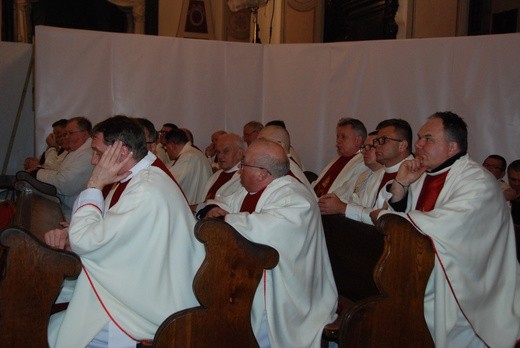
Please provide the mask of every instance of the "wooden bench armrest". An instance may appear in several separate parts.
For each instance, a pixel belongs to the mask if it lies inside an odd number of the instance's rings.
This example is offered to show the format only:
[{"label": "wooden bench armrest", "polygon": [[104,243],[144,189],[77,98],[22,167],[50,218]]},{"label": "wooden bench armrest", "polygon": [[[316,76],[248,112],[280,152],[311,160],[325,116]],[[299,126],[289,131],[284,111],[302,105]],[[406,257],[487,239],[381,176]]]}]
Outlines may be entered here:
[{"label": "wooden bench armrest", "polygon": [[349,310],[356,303],[342,296],[338,296],[338,303],[336,312],[337,318],[332,322],[326,325],[324,328],[322,336],[326,341],[332,341],[337,342],[339,338],[339,334],[342,322]]}]

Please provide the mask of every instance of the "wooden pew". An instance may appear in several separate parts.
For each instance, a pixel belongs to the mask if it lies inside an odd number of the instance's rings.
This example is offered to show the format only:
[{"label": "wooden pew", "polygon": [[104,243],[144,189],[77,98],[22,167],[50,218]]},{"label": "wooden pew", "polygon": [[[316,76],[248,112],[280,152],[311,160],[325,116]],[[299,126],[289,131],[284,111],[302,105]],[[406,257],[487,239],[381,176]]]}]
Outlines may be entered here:
[{"label": "wooden pew", "polygon": [[342,311],[342,318],[332,325],[328,325],[324,331],[324,339],[338,342],[339,347],[435,347],[425,321],[423,308],[425,288],[434,264],[434,253],[429,239],[420,233],[407,221],[400,216],[388,214],[380,218],[376,227],[351,220],[339,215],[322,216],[330,259],[340,298],[340,305],[344,307]]},{"label": "wooden pew", "polygon": [[1,231],[0,239],[0,347],[47,347],[47,328],[53,305],[59,293],[64,278],[78,276],[81,270],[81,263],[78,257],[71,253],[51,249],[35,238],[24,230],[12,227]]},{"label": "wooden pew", "polygon": [[[43,241],[43,235],[48,231],[60,227],[60,222],[65,221],[61,208],[60,201],[55,195],[55,190],[54,186],[42,183],[52,188],[41,187],[45,188],[45,193],[39,190],[30,182],[26,180],[17,180],[14,185],[17,192],[16,207],[16,211],[13,222],[13,226],[19,227],[28,231],[39,239]],[[52,191],[54,187],[54,195],[51,195]]]},{"label": "wooden pew", "polygon": [[36,189],[24,180],[15,182],[15,189],[18,190],[17,207],[13,225],[0,232],[0,347],[47,347],[47,327],[54,303],[58,295],[64,279],[77,277],[81,270],[81,262],[78,256],[69,252],[56,250],[49,247],[42,242],[43,234],[50,229],[58,227],[63,218],[59,201],[56,197],[45,194]]},{"label": "wooden pew", "polygon": [[174,314],[165,320],[159,328],[153,342],[154,347],[201,347],[258,347],[257,343],[251,327],[251,311],[254,294],[263,275],[263,270],[272,268],[277,265],[279,256],[276,250],[271,247],[251,242],[238,233],[233,227],[219,219],[199,221],[195,228],[195,235],[205,245],[206,256],[194,279],[193,288],[201,306],[185,310]]}]

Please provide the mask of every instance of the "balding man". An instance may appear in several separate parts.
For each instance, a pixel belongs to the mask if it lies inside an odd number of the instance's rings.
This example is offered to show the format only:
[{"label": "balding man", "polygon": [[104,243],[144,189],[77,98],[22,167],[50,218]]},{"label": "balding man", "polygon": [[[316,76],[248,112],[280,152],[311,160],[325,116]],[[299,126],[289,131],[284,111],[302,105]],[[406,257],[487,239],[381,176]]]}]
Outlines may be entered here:
[{"label": "balding man", "polygon": [[289,174],[295,177],[299,181],[307,187],[310,191],[314,193],[312,187],[297,162],[293,160],[290,154],[290,136],[287,130],[281,126],[273,125],[268,125],[261,130],[258,135],[258,139],[266,139],[280,144],[286,153],[290,161],[290,167]]},{"label": "balding man", "polygon": [[[289,148],[289,150],[288,155],[290,159],[296,162],[303,172],[305,170],[303,164],[303,163],[300,157],[292,145]],[[280,126],[284,128],[284,129],[288,129],[287,128],[284,121],[282,120],[274,120],[267,122],[265,125],[266,127],[271,125]]]},{"label": "balding man", "polygon": [[219,168],[218,159],[216,153],[216,146],[218,138],[222,135],[226,134],[226,131],[222,130],[219,130],[214,132],[211,136],[211,143],[206,147],[204,152],[210,163],[214,172],[221,168]]},{"label": "balding man", "polygon": [[[203,195],[205,201],[209,200],[221,195],[228,196],[241,188],[240,179],[238,172],[240,162],[244,154],[246,146],[244,141],[239,135],[232,133],[227,133],[220,136],[217,141],[215,147],[216,156],[220,167],[221,168],[210,177],[206,184]],[[204,207],[200,203],[196,208],[199,210]],[[193,210],[196,207],[192,206]]]},{"label": "balding man", "polygon": [[391,187],[390,207],[412,223],[420,232],[428,236],[432,243],[436,254],[435,263],[425,291],[424,304],[425,319],[437,347],[513,347],[520,337],[520,269],[516,258],[514,230],[509,211],[495,178],[479,164],[472,160],[467,153],[467,127],[462,118],[451,112],[438,112],[429,117],[419,131],[415,147],[416,158],[403,162]]},{"label": "balding man", "polygon": [[216,217],[221,216],[238,231],[251,241],[271,246],[277,250],[280,258],[277,266],[271,270],[266,270],[254,298],[252,312],[252,324],[254,333],[261,347],[320,347],[321,336],[324,325],[332,321],[335,315],[337,293],[328,257],[319,210],[312,194],[292,176],[286,175],[289,170],[289,161],[283,148],[277,144],[268,140],[258,139],[247,148],[240,170],[242,188],[230,196],[217,200],[207,202],[215,205],[206,207],[207,217]]},{"label": "balding man", "polygon": [[247,123],[246,123],[243,128],[243,139],[246,143],[249,146],[258,136],[258,134],[263,127],[262,123],[261,123],[257,121],[251,121]]}]

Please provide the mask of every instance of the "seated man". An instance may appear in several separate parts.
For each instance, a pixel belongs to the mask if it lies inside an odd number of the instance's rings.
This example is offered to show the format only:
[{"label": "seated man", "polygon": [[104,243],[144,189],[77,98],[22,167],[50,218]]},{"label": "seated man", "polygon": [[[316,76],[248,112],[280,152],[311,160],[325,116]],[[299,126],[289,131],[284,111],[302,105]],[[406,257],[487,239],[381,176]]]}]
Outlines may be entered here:
[{"label": "seated man", "polygon": [[286,175],[289,170],[289,161],[282,147],[273,142],[260,139],[252,143],[246,151],[240,170],[242,188],[230,196],[214,201],[208,201],[209,205],[200,212],[198,216],[222,217],[239,232],[251,241],[268,245],[276,249],[279,254],[279,264],[271,270],[266,270],[254,298],[252,313],[252,324],[254,333],[261,347],[319,347],[323,328],[328,323],[334,321],[337,298],[337,293],[328,256],[320,214],[315,199],[311,193],[292,176]]},{"label": "seated man", "polygon": [[[305,170],[303,164],[303,163],[300,157],[292,145],[289,146],[289,151],[287,152],[289,159],[295,162],[300,168],[303,172]],[[290,134],[289,133],[286,126],[284,121],[282,120],[273,120],[266,123],[265,127],[272,125],[277,126],[279,126],[287,130],[288,134]]]},{"label": "seated man", "polygon": [[287,130],[281,126],[273,125],[267,125],[259,132],[258,139],[264,139],[272,141],[280,144],[285,151],[289,159],[290,166],[289,175],[292,175],[294,177],[304,185],[314,194],[312,187],[298,164],[292,158],[289,152],[290,150],[290,136]]},{"label": "seated man", "polygon": [[159,159],[168,167],[170,167],[173,163],[169,157],[166,151],[166,141],[165,137],[168,132],[174,129],[178,129],[178,128],[175,124],[171,123],[164,123],[160,131],[158,132],[158,136],[156,150],[156,154]]},{"label": "seated man", "polygon": [[218,164],[218,159],[216,151],[216,145],[219,137],[227,132],[223,130],[219,130],[214,132],[211,136],[211,143],[206,147],[204,152],[210,163],[212,167],[212,170],[215,171],[219,170],[220,168]]},{"label": "seated man", "polygon": [[166,144],[166,150],[169,157],[174,163],[169,168],[171,172],[183,191],[190,204],[195,204],[204,201],[204,189],[207,181],[212,174],[211,167],[204,154],[199,150],[192,146],[185,132],[178,128],[172,130],[166,134],[165,138]]},{"label": "seated man", "polygon": [[373,142],[377,137],[377,131],[374,131],[369,134],[360,150],[363,156],[364,165],[368,168],[360,173],[356,180],[350,180],[346,182],[334,192],[322,196],[318,203],[321,213],[326,215],[331,214],[343,214],[345,213],[347,201],[354,195],[361,196],[366,189],[368,180],[374,175],[374,173],[383,168],[383,165],[376,160],[375,148]]},{"label": "seated man", "polygon": [[[180,310],[198,305],[192,289],[193,278],[204,257],[203,245],[196,240],[193,234],[194,219],[180,189],[160,160],[147,150],[143,132],[139,125],[133,120],[123,116],[115,116],[95,125],[92,146],[94,153],[92,161],[95,166],[86,189],[79,195],[68,231],[64,229],[52,230],[45,235],[45,242],[53,247],[72,250],[82,258],[83,270],[78,278],[67,311],[52,315],[49,327],[49,343],[51,347],[104,347],[108,346],[135,347],[137,341],[151,340],[160,324],[171,314]],[[116,183],[104,200],[101,188]]]},{"label": "seated man", "polygon": [[[438,112],[429,117],[418,133],[418,139],[415,144],[416,158],[403,162],[391,187],[392,196],[390,201],[391,211],[401,211],[400,215],[407,219],[422,233],[430,238],[436,254],[435,264],[427,285],[424,301],[425,318],[437,347],[513,347],[520,337],[520,271],[516,256],[514,231],[508,208],[494,177],[467,155],[467,126],[460,116],[450,112]],[[375,218],[379,212],[373,212]]]},{"label": "seated man", "polygon": [[246,123],[243,128],[243,139],[246,143],[249,146],[258,136],[258,134],[263,127],[262,123],[261,123],[257,121],[251,121],[247,123]]},{"label": "seated man", "polygon": [[359,152],[360,147],[362,146],[367,135],[366,129],[362,122],[356,119],[350,118],[343,118],[339,120],[336,129],[336,145],[338,157],[331,161],[312,184],[317,197],[319,198],[328,193],[333,192],[347,181],[351,180],[355,180],[360,173],[366,169],[362,156]]},{"label": "seated man", "polygon": [[68,154],[63,160],[58,168],[52,169],[41,168],[33,172],[37,179],[41,181],[55,186],[59,197],[61,201],[64,215],[68,221],[71,215],[73,205],[76,198],[82,190],[86,188],[87,181],[91,174],[93,168],[91,162],[92,153],[91,144],[91,133],[92,127],[90,121],[83,117],[75,117],[68,120],[64,135],[65,135],[64,146],[68,149]]},{"label": "seated man", "polygon": [[215,146],[215,155],[217,158],[220,169],[211,176],[207,182],[204,191],[205,201],[209,200],[221,195],[227,196],[238,190],[241,187],[238,172],[238,167],[245,151],[246,146],[245,143],[239,135],[232,133],[226,133],[219,136]]},{"label": "seated man", "polygon": [[501,156],[496,154],[492,154],[487,157],[484,161],[482,165],[494,175],[498,182],[506,200],[510,201],[515,199],[517,195],[516,191],[509,186],[503,179],[506,173],[507,163],[506,159]]},{"label": "seated man", "polygon": [[52,124],[53,131],[46,137],[47,148],[40,158],[32,157],[25,159],[24,164],[24,169],[30,173],[38,168],[57,169],[63,160],[67,156],[67,152],[64,146],[64,135],[67,123],[67,119],[60,119]]},{"label": "seated man", "polygon": [[148,151],[152,152],[153,154],[157,156],[157,147],[158,133],[155,128],[155,127],[151,121],[145,118],[136,118],[135,120],[139,123],[142,128],[144,132],[147,147]]},{"label": "seated man", "polygon": [[323,214],[345,214],[346,217],[369,224],[372,224],[370,212],[377,209],[382,208],[386,198],[388,197],[387,186],[395,177],[400,165],[404,160],[413,158],[411,154],[412,131],[410,125],[405,121],[401,119],[388,119],[379,123],[377,127],[377,136],[373,142],[376,159],[379,163],[383,164],[383,168],[376,172],[367,180],[365,190],[359,194],[353,194],[350,199],[346,196],[337,196],[333,194],[326,195],[320,199],[319,203],[320,209]]},{"label": "seated man", "polygon": [[511,213],[513,220],[514,224],[520,225],[520,160],[516,160],[511,162],[507,169],[507,173],[509,185],[514,192],[510,201],[511,205]]}]

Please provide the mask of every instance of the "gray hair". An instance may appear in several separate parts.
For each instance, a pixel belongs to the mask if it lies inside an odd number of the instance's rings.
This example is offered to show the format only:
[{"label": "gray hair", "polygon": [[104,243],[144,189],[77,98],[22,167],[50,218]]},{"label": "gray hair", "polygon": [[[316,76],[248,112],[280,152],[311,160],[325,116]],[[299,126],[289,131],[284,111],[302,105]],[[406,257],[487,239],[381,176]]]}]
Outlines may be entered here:
[{"label": "gray hair", "polygon": [[288,158],[280,144],[269,140],[263,139],[258,139],[253,143],[260,144],[265,144],[265,146],[271,146],[271,144],[278,146],[281,150],[280,155],[276,153],[263,153],[255,159],[255,164],[268,170],[273,178],[278,178],[288,174],[290,167],[290,163]]}]

